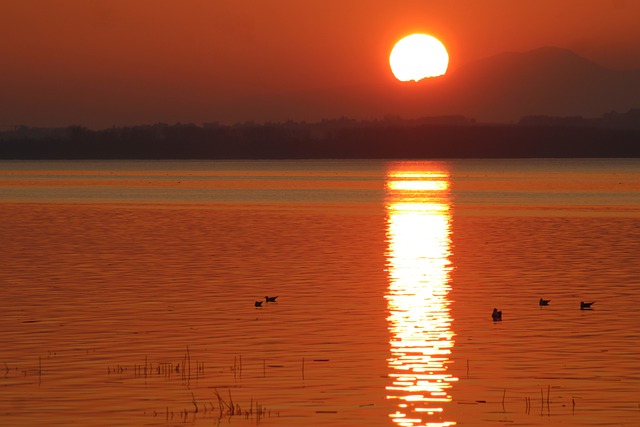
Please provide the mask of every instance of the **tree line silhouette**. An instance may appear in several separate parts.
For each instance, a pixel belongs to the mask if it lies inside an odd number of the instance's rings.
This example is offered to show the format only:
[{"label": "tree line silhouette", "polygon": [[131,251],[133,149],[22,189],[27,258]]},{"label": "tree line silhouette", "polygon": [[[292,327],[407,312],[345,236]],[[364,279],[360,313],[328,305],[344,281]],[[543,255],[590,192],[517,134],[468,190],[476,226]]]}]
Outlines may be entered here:
[{"label": "tree line silhouette", "polygon": [[[552,118],[541,116],[523,118],[518,124],[480,124],[461,116],[450,116],[407,120],[389,116],[383,120],[360,121],[344,118],[313,123],[293,122],[256,124],[248,123],[229,126],[213,123],[200,126],[193,124],[161,124],[93,130],[78,126],[50,129],[19,127],[0,133],[0,159],[276,159],[341,159],[364,158],[379,159],[448,158],[640,157],[640,121],[631,121],[631,125],[608,126],[606,122],[579,118]],[[622,116],[614,113],[613,118],[619,122]],[[629,113],[634,117],[640,110],[633,110]]]}]

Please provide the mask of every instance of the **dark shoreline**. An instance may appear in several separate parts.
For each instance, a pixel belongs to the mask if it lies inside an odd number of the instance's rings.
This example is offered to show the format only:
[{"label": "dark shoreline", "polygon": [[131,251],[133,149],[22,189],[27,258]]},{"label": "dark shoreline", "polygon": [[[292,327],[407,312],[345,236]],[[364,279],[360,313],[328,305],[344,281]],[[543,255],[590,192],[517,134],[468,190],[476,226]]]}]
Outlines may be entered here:
[{"label": "dark shoreline", "polygon": [[54,129],[20,128],[0,134],[0,158],[5,160],[162,159],[226,160],[231,159],[356,159],[472,158],[640,158],[640,126],[609,127],[584,119],[546,120],[524,120],[517,124],[479,124],[460,116],[442,118],[427,118],[419,120],[388,119],[381,121],[360,122],[347,119],[329,120],[318,123],[288,123],[246,124],[230,126],[211,124],[200,126],[189,124],[161,124],[109,129],[95,131],[76,126]]}]

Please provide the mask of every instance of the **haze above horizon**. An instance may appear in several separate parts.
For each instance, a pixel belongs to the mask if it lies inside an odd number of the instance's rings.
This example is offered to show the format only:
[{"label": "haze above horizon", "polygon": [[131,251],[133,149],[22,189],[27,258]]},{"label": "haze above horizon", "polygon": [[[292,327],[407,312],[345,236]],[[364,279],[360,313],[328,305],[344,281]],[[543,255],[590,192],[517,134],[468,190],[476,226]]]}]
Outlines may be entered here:
[{"label": "haze above horizon", "polygon": [[[272,2],[194,0],[188,3],[165,0],[139,0],[132,2],[65,0],[50,2],[26,0],[19,2],[1,1],[0,24],[5,35],[0,41],[1,74],[0,85],[0,130],[19,125],[50,127],[76,125],[98,128],[162,122],[220,122],[314,120],[344,115],[360,119],[383,115],[464,114],[472,116],[477,99],[461,95],[484,85],[495,91],[506,90],[489,85],[490,76],[474,69],[476,61],[506,52],[528,52],[547,45],[567,49],[610,70],[627,70],[621,92],[639,93],[640,83],[629,70],[640,70],[640,30],[637,25],[640,2],[617,0],[518,1],[498,0],[438,3],[411,0],[398,5],[382,1],[329,3],[317,1],[280,0]],[[450,76],[427,83],[441,93],[431,98],[422,86],[416,94],[406,94],[408,88],[395,82],[388,64],[388,55],[396,40],[413,32],[426,32],[442,40],[450,54]],[[612,108],[639,107],[605,94],[611,91],[605,85],[581,104],[588,104],[587,114],[600,114]],[[510,120],[504,111],[557,114],[572,110],[568,104],[566,110],[544,111],[544,101],[529,107],[528,101],[519,108],[488,104],[487,118]],[[565,60],[563,68],[549,71],[553,74],[581,75],[587,68],[571,68]],[[468,88],[438,88],[463,79]],[[516,89],[527,96],[521,76],[515,79]],[[454,77],[457,71],[466,78]]]}]

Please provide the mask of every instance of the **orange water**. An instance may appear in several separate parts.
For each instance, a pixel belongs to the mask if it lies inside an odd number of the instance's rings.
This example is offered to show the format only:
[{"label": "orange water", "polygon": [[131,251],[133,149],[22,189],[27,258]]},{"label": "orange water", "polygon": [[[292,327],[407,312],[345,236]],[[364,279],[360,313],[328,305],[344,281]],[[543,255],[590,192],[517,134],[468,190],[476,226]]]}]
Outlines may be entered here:
[{"label": "orange water", "polygon": [[[640,422],[640,212],[640,162],[636,160],[486,161],[434,162],[215,162],[0,162],[0,226],[2,265],[0,272],[0,425],[23,426],[262,425],[283,426],[610,425],[634,425]],[[494,306],[502,310],[504,321],[494,323],[489,316]],[[278,302],[253,306],[266,295],[278,295]],[[580,311],[580,300],[596,301],[592,311]],[[548,307],[538,307],[539,297],[553,300]]]}]

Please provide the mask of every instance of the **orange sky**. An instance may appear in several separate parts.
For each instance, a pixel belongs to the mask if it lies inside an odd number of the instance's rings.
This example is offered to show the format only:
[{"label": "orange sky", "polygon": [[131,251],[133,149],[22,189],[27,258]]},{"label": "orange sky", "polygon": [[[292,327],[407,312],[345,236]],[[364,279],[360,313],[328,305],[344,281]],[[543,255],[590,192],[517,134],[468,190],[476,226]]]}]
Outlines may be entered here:
[{"label": "orange sky", "polygon": [[[0,130],[21,124],[36,126],[65,126],[73,123],[95,128],[143,123],[170,122],[242,121],[251,119],[251,106],[228,114],[224,105],[231,100],[259,94],[267,95],[361,83],[386,84],[393,78],[388,66],[388,54],[396,40],[411,32],[423,31],[440,38],[450,51],[451,67],[505,51],[524,51],[543,46],[565,47],[610,68],[640,68],[640,0],[481,0],[421,1],[245,0],[0,0]],[[282,110],[280,120],[287,120],[289,113]]]}]

